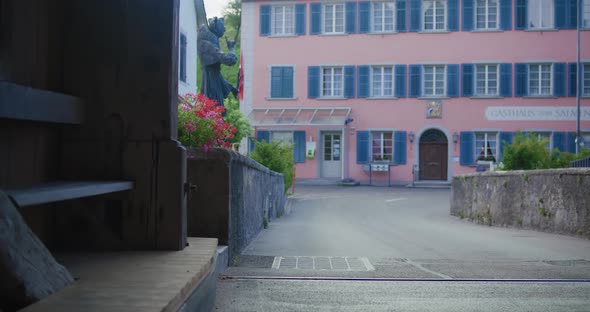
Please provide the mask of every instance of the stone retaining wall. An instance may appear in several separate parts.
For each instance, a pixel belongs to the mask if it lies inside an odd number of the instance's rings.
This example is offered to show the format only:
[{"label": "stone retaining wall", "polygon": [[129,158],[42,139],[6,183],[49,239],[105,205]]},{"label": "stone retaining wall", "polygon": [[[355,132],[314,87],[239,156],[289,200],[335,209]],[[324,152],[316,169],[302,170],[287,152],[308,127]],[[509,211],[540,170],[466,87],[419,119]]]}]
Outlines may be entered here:
[{"label": "stone retaining wall", "polygon": [[590,169],[553,169],[547,170],[496,172],[476,173],[453,177],[450,215],[466,218],[476,223],[489,225],[522,228],[547,232],[575,235],[590,238]]},{"label": "stone retaining wall", "polygon": [[195,186],[189,194],[189,202],[187,206],[188,219],[187,223],[189,236],[218,238],[221,245],[228,245],[230,259],[239,254],[256,236],[263,229],[265,224],[284,214],[286,199],[283,175],[272,171],[247,157],[229,150],[221,149],[216,149],[206,153],[200,150],[189,150],[189,158],[187,162],[189,183]]}]

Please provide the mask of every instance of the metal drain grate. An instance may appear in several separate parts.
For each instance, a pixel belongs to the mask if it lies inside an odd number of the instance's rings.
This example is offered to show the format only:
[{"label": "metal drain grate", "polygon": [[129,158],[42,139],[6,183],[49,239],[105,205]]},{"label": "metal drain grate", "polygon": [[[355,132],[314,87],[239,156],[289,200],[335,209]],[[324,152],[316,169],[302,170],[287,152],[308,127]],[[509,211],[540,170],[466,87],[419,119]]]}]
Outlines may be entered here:
[{"label": "metal drain grate", "polygon": [[326,257],[304,256],[281,257],[275,257],[272,267],[274,269],[297,269],[304,270],[327,271],[375,271],[375,269],[366,257]]}]

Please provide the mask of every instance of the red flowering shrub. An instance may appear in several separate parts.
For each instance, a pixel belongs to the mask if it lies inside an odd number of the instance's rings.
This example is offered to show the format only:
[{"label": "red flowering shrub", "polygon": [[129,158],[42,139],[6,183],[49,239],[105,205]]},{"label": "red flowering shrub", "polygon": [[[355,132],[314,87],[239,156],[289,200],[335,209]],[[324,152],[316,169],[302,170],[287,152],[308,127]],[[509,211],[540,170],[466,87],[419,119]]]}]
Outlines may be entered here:
[{"label": "red flowering shrub", "polygon": [[230,144],[229,140],[233,138],[238,129],[223,120],[222,114],[225,110],[223,106],[218,106],[216,101],[208,98],[201,94],[196,95],[192,94],[187,94],[181,98],[178,113],[178,134],[179,140],[184,146],[191,147],[202,147],[207,153],[211,147],[220,147],[229,148]]}]

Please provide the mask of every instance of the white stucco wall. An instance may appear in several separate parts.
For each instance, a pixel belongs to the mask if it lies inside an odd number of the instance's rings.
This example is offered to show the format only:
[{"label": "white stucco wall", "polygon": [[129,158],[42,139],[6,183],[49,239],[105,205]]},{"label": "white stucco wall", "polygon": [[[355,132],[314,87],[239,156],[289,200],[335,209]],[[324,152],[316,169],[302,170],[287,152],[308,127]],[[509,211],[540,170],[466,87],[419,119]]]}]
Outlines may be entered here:
[{"label": "white stucco wall", "polygon": [[196,66],[197,60],[197,29],[196,12],[194,0],[180,0],[179,25],[179,36],[178,40],[179,44],[179,60],[178,64],[180,67],[180,34],[184,34],[187,39],[187,52],[186,67],[187,73],[186,82],[181,81],[179,77],[178,90],[179,95],[183,95],[187,93],[196,93],[197,83],[197,70]]},{"label": "white stucco wall", "polygon": [[[254,41],[257,34],[256,13],[256,4],[253,2],[243,2],[242,5],[241,38],[242,68],[244,73],[244,92],[243,99],[240,103],[240,110],[246,117],[251,113],[253,106],[253,96],[254,92],[253,88],[254,72]],[[240,153],[248,153],[248,139],[244,138],[240,145]]]}]

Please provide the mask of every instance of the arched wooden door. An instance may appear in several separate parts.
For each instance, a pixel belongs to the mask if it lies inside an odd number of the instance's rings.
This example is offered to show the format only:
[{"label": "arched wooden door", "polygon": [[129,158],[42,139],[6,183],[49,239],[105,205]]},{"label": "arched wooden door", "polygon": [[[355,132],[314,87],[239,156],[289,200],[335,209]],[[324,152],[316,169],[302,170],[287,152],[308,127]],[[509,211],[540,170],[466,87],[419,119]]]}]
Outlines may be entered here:
[{"label": "arched wooden door", "polygon": [[420,176],[420,180],[442,180],[446,181],[448,177],[448,141],[444,133],[439,130],[432,129],[423,133],[420,139],[419,154]]}]

